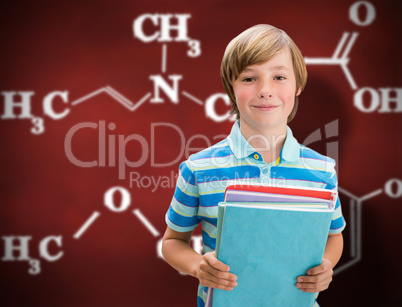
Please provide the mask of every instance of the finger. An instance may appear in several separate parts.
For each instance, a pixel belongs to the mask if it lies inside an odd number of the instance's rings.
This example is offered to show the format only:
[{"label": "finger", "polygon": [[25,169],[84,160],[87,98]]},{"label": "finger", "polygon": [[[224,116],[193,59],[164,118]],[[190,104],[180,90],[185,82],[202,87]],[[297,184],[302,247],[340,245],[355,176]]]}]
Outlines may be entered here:
[{"label": "finger", "polygon": [[233,290],[233,287],[229,286],[226,286],[215,282],[210,280],[206,280],[201,284],[205,287],[211,287],[213,288],[220,289],[224,290],[229,291]]},{"label": "finger", "polygon": [[307,275],[316,275],[321,273],[327,270],[332,269],[330,261],[324,258],[321,264],[308,270],[307,273]]},{"label": "finger", "polygon": [[302,285],[298,284],[296,285],[301,291],[306,292],[321,292],[329,288],[329,284],[319,285],[316,284],[312,285]]},{"label": "finger", "polygon": [[226,272],[230,271],[230,267],[217,259],[213,254],[207,256],[207,261],[209,264],[211,266],[220,271],[222,271]]},{"label": "finger", "polygon": [[218,285],[228,287],[232,287],[232,288],[237,286],[237,283],[238,282],[229,280],[218,278],[212,275],[208,275],[204,277],[204,280],[207,281],[211,282]]},{"label": "finger", "polygon": [[331,281],[329,280],[325,280],[320,282],[314,283],[308,283],[304,282],[302,283],[298,283],[295,285],[299,288],[308,289],[321,288],[328,287]]},{"label": "finger", "polygon": [[298,277],[297,280],[299,282],[307,282],[309,283],[320,282],[324,280],[330,279],[331,281],[333,275],[331,271],[326,271],[324,272],[316,275],[306,276],[308,275]]},{"label": "finger", "polygon": [[296,287],[298,287],[301,291],[307,290],[310,292],[319,292],[328,289],[330,282],[331,284],[332,278],[333,277],[330,277],[323,280],[316,282],[298,282],[296,283]]},{"label": "finger", "polygon": [[207,270],[208,273],[218,279],[220,279],[230,281],[235,281],[237,280],[237,276],[231,273],[227,272],[223,272],[214,268],[215,267],[210,266]]},{"label": "finger", "polygon": [[324,290],[326,289],[323,289],[323,290],[308,288],[300,288],[301,291],[309,293],[315,293],[320,292]]}]

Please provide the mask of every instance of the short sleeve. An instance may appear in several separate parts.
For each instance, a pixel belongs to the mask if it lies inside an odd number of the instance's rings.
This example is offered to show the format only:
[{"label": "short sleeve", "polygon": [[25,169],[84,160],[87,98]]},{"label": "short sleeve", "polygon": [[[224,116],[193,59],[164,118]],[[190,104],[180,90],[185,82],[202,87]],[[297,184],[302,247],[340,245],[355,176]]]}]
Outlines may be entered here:
[{"label": "short sleeve", "polygon": [[330,227],[330,233],[339,233],[343,231],[346,226],[346,223],[342,213],[340,201],[338,197],[336,202],[332,220]]},{"label": "short sleeve", "polygon": [[167,225],[172,229],[179,232],[185,232],[194,230],[200,222],[198,217],[199,199],[198,189],[193,171],[190,168],[187,161],[181,163],[179,169],[179,173],[174,194],[165,218]]},{"label": "short sleeve", "polygon": [[339,233],[343,231],[346,226],[346,223],[342,213],[342,210],[338,192],[338,184],[336,172],[334,166],[335,168],[335,161],[333,164],[332,175],[330,179],[327,184],[326,188],[334,191],[337,199],[336,200],[334,208],[334,211],[329,233]]}]

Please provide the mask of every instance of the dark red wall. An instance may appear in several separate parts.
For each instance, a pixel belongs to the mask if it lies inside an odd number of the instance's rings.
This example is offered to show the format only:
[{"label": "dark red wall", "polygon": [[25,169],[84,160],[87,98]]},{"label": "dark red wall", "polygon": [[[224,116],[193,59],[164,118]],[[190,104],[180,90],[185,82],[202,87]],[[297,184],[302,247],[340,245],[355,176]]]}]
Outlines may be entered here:
[{"label": "dark red wall", "polygon": [[[230,130],[233,122],[226,120],[217,123],[206,111],[207,102],[215,94],[224,93],[219,74],[220,61],[227,43],[240,32],[255,24],[268,23],[283,29],[293,38],[307,59],[331,58],[342,38],[347,39],[339,54],[340,58],[353,37],[357,37],[344,57],[353,82],[338,65],[308,64],[309,80],[301,96],[298,114],[290,125],[298,141],[337,159],[341,202],[348,225],[345,231],[345,251],[329,290],[322,293],[319,301],[322,306],[395,306],[400,301],[401,269],[400,219],[402,211],[401,122],[402,98],[400,2],[396,1],[324,1],[178,1],[23,1],[2,3],[0,13],[1,36],[0,79],[0,163],[1,167],[0,242],[0,304],[6,306],[195,306],[197,280],[179,274],[158,257],[157,247],[165,228],[164,216],[172,196],[179,163],[191,153],[221,140]],[[188,56],[190,42],[144,42],[134,36],[133,24],[141,15],[168,14],[190,14],[186,24],[188,39],[199,41],[201,54],[196,57]],[[158,75],[172,85],[170,76],[179,74],[177,103],[160,90],[161,103],[152,103],[154,83],[149,76]],[[7,97],[21,102],[22,94],[28,99],[30,118],[20,118],[21,108],[15,107],[11,117],[6,111]],[[21,253],[16,250],[7,258],[7,241],[14,237],[13,246],[21,244],[21,237],[27,237],[27,255],[32,259],[17,261]],[[55,119],[45,113],[44,99],[54,92],[64,93],[54,98],[51,110],[63,118]],[[105,195],[112,187],[121,187],[113,196],[115,207],[105,207]],[[222,99],[217,99],[214,112],[223,117],[230,109]],[[161,30],[147,18],[142,29],[149,36]],[[80,161],[95,161],[93,167],[83,167],[73,163],[69,150]],[[100,214],[81,235],[76,234],[95,211]],[[124,164],[124,148],[127,160],[137,162],[119,171],[119,162]],[[115,150],[116,164],[109,163],[109,147]],[[147,226],[137,217],[139,212],[153,226]],[[127,206],[118,207],[122,200],[131,200]],[[163,47],[166,52],[166,61],[163,69]]]}]

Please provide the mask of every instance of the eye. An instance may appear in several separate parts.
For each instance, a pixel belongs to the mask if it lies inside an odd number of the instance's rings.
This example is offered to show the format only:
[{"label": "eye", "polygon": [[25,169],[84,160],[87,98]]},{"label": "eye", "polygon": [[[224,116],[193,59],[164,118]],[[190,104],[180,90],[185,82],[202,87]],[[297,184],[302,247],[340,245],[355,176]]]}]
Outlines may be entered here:
[{"label": "eye", "polygon": [[255,78],[251,77],[246,77],[241,80],[244,82],[251,82],[255,80]]},{"label": "eye", "polygon": [[278,80],[284,80],[287,79],[283,76],[277,76],[273,79]]}]

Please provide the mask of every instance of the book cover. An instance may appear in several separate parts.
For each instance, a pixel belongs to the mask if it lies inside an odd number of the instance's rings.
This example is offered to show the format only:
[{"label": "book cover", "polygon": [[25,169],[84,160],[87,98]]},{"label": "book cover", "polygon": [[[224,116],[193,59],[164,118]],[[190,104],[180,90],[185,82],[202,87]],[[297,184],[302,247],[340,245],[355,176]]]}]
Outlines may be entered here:
[{"label": "book cover", "polygon": [[329,209],[315,208],[316,204],[307,205],[303,207],[287,206],[255,205],[236,203],[219,203],[221,218],[217,225],[221,228],[221,235],[217,237],[217,249],[218,259],[232,267],[230,271],[238,276],[238,286],[231,291],[214,289],[212,303],[213,307],[234,306],[311,306],[316,293],[306,293],[301,291],[295,286],[297,277],[305,274],[308,269],[321,263],[322,258],[327,238],[333,211]]}]

